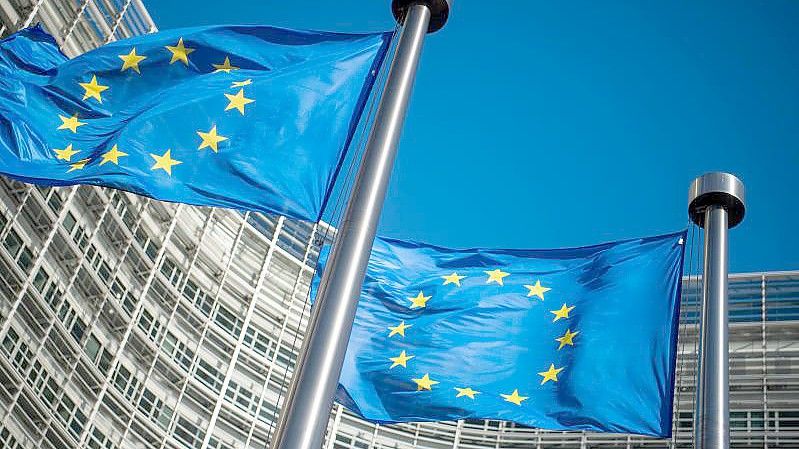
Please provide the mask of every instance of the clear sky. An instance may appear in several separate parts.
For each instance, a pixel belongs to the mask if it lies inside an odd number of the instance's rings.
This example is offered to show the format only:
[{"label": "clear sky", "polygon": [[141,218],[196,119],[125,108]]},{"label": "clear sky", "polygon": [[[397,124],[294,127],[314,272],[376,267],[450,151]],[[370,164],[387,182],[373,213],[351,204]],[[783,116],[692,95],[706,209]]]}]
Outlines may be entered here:
[{"label": "clear sky", "polygon": [[[455,247],[545,248],[582,245],[680,230],[687,225],[686,192],[693,177],[717,169],[740,175],[747,187],[748,209],[744,223],[731,231],[731,271],[799,269],[799,201],[796,194],[799,165],[799,4],[796,0],[768,1],[565,2],[508,0],[485,2],[458,0],[447,28],[428,38],[380,229],[382,235]],[[394,27],[388,0],[207,1],[150,0],[145,2],[160,29],[206,24],[248,23],[337,31],[379,31]]]}]

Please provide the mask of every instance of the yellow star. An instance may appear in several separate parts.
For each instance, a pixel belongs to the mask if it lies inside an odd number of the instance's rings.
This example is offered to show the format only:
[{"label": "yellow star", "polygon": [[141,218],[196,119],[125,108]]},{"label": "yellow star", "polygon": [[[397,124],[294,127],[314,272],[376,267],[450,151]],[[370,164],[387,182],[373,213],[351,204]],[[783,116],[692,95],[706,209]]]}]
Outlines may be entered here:
[{"label": "yellow star", "polygon": [[470,387],[462,388],[455,387],[454,389],[458,391],[456,398],[459,397],[465,396],[470,398],[471,399],[475,399],[475,395],[481,393],[478,391],[474,390]]},{"label": "yellow star", "polygon": [[59,117],[62,123],[57,129],[59,130],[68,129],[75,133],[77,132],[77,128],[86,124],[85,122],[80,122],[76,114],[71,117],[66,117],[59,114]]},{"label": "yellow star", "polygon": [[117,55],[124,62],[120,71],[123,72],[128,69],[133,69],[136,73],[141,74],[138,64],[142,61],[147,58],[146,56],[138,55],[137,56],[135,47],[126,55]]},{"label": "yellow star", "polygon": [[562,349],[565,345],[569,345],[574,346],[573,338],[580,332],[571,332],[570,329],[567,329],[566,333],[561,337],[554,339],[560,343],[560,347],[559,345],[558,350]]},{"label": "yellow star", "polygon": [[251,84],[252,83],[252,79],[247,79],[243,81],[236,81],[232,82],[231,87],[232,88],[243,87]]},{"label": "yellow star", "polygon": [[57,156],[57,159],[62,160],[69,162],[71,161],[71,157],[81,150],[74,150],[72,144],[68,144],[66,148],[62,149],[53,149]]},{"label": "yellow star", "polygon": [[557,376],[562,370],[563,372],[564,367],[559,368],[555,368],[554,364],[551,364],[549,369],[547,371],[537,373],[543,377],[543,381],[542,379],[541,385],[542,385],[551,380],[557,383],[558,379]]},{"label": "yellow star", "polygon": [[172,166],[178,165],[182,163],[182,162],[171,158],[171,149],[169,149],[161,156],[154,154],[150,153],[151,157],[157,162],[151,167],[151,170],[162,169],[168,173],[171,177],[172,171]]},{"label": "yellow star", "polygon": [[77,170],[83,169],[85,166],[90,160],[91,159],[87,158],[76,162],[70,165],[70,169],[66,172],[68,173]]},{"label": "yellow star", "polygon": [[244,116],[245,110],[245,105],[246,105],[255,101],[244,96],[244,91],[242,87],[236,94],[237,95],[223,94],[229,99],[229,103],[225,109],[225,111],[236,108]]},{"label": "yellow star", "polygon": [[397,366],[407,367],[406,364],[409,360],[415,357],[416,356],[410,356],[406,355],[406,351],[403,350],[399,356],[395,357],[389,358],[393,363],[390,368],[391,369],[392,369]]},{"label": "yellow star", "polygon": [[217,134],[217,127],[213,126],[209,132],[205,133],[206,132],[197,131],[197,134],[201,137],[202,141],[198,149],[201,150],[204,148],[209,147],[215,152],[218,152],[218,143],[223,141],[228,140],[228,138]]},{"label": "yellow star", "polygon": [[502,271],[500,269],[496,269],[491,271],[484,271],[489,277],[485,283],[497,282],[500,286],[504,286],[504,281],[502,280],[510,274]]},{"label": "yellow star", "polygon": [[176,46],[166,46],[164,47],[172,53],[170,65],[177,61],[182,61],[188,67],[188,55],[195,51],[193,48],[185,47],[181,36]]},{"label": "yellow star", "polygon": [[406,326],[405,321],[400,321],[402,322],[398,325],[394,327],[387,327],[390,331],[389,338],[397,334],[401,335],[403,338],[405,335],[405,330],[413,326],[411,325],[407,325]]},{"label": "yellow star", "polygon": [[426,302],[430,300],[433,296],[424,296],[423,291],[420,291],[416,297],[408,298],[412,303],[410,307],[411,309],[418,308],[422,308],[426,307]]},{"label": "yellow star", "polygon": [[513,403],[517,405],[517,406],[521,406],[521,403],[529,398],[524,396],[519,395],[518,389],[515,389],[512,394],[508,395],[509,394],[500,394],[500,396],[504,398],[505,401]]},{"label": "yellow star", "polygon": [[562,318],[569,318],[569,312],[575,308],[575,306],[571,306],[569,307],[564,303],[560,310],[550,311],[551,313],[555,315],[553,322],[555,322]]},{"label": "yellow star", "polygon": [[109,88],[108,86],[101,85],[98,83],[96,75],[93,75],[91,81],[88,83],[78,83],[85,91],[83,98],[84,101],[90,98],[94,98],[100,103],[102,103],[101,93]]},{"label": "yellow star", "polygon": [[429,374],[425,374],[422,378],[416,379],[416,378],[411,380],[417,384],[417,391],[423,390],[432,390],[432,386],[441,382],[430,379]]},{"label": "yellow star", "polygon": [[529,290],[527,297],[538,296],[542,300],[544,300],[544,294],[552,288],[543,287],[538,279],[534,285],[525,285],[523,286]]},{"label": "yellow star", "polygon": [[99,165],[101,166],[108,162],[112,162],[116,165],[119,165],[119,158],[128,155],[128,154],[118,150],[118,146],[116,144],[112,146],[111,150],[107,152],[102,155],[102,159]]},{"label": "yellow star", "polygon": [[444,280],[444,284],[442,285],[447,285],[451,283],[455,284],[459,287],[461,286],[460,281],[462,279],[466,277],[467,276],[460,276],[455,272],[453,272],[453,273],[447,276],[441,276]]},{"label": "yellow star", "polygon": [[229,73],[233,70],[237,70],[240,68],[238,67],[232,66],[230,63],[229,57],[226,56],[226,57],[223,64],[212,64],[212,66],[216,69],[214,73],[220,72],[224,72]]}]

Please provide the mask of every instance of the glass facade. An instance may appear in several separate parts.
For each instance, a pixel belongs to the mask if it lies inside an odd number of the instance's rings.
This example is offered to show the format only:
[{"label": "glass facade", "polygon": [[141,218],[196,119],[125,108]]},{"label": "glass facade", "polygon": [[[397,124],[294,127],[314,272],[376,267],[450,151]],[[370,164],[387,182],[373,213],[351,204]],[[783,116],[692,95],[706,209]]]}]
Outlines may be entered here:
[{"label": "glass facade", "polygon": [[[272,216],[161,203],[122,192],[93,187],[39,189],[0,177],[0,448],[154,448],[266,448],[286,385],[291,377],[308,318],[307,296],[319,245],[330,234],[328,228]],[[799,272],[735,275],[731,277],[731,419],[734,447],[798,448],[799,440]],[[326,449],[419,448],[676,448],[690,447],[696,358],[698,281],[686,278],[676,392],[675,437],[669,440],[585,433],[546,432],[494,421],[378,426],[361,421],[337,405],[331,414]],[[43,22],[69,55],[76,55],[108,40],[156,30],[140,0],[0,0],[0,34],[15,30],[29,18]]]}]

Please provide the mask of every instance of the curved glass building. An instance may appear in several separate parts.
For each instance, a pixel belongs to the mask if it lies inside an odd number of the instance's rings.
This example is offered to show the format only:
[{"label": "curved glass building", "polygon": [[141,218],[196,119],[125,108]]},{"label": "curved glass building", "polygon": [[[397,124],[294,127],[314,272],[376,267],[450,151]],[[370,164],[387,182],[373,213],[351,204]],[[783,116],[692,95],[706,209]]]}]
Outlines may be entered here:
[{"label": "curved glass building", "polygon": [[[50,189],[29,186],[0,177],[0,449],[44,448],[145,449],[265,448],[273,428],[308,318],[307,295],[319,247],[332,231],[328,228],[272,216],[162,203],[114,190],[92,187]],[[731,359],[732,441],[735,448],[799,448],[799,272],[740,274],[731,277]],[[326,449],[421,448],[441,449],[564,448],[686,448],[691,446],[697,323],[697,280],[686,278],[675,413],[675,437],[668,441],[619,435],[549,432],[493,421],[378,426],[362,421],[335,405],[330,421]],[[108,41],[157,29],[140,0],[0,0],[0,34],[6,34],[29,22],[42,21],[68,55],[75,55]]]}]

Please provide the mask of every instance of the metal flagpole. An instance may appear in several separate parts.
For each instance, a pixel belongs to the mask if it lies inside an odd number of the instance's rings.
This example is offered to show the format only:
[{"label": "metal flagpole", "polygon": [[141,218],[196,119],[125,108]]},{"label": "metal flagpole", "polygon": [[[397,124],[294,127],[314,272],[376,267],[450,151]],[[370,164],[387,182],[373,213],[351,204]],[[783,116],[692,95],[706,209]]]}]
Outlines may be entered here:
[{"label": "metal flagpole", "polygon": [[453,0],[393,0],[392,9],[397,20],[404,23],[377,112],[347,208],[340,226],[329,261],[322,277],[310,320],[305,341],[299,355],[297,365],[276,430],[272,445],[272,449],[317,449],[321,447],[346,350],[368,261],[390,176],[426,32],[438,31],[446,23]]},{"label": "metal flagpole", "polygon": [[743,183],[731,174],[715,172],[706,174],[694,180],[689,190],[689,214],[693,222],[705,229],[704,264],[699,367],[694,433],[695,448],[700,449],[729,449],[729,379],[728,312],[728,229],[738,225],[743,219],[745,212],[745,192]]}]

